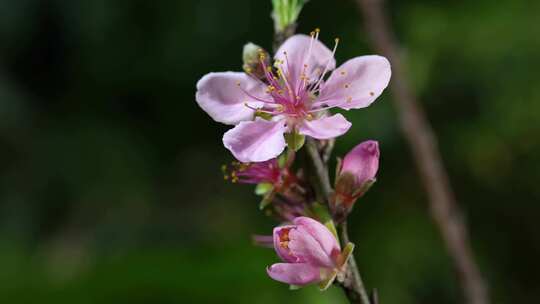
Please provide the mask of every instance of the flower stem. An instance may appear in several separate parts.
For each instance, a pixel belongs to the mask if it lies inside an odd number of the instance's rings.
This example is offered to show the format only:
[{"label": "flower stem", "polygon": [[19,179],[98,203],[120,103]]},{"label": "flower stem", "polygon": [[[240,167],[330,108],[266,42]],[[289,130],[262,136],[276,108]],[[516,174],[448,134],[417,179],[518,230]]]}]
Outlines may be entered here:
[{"label": "flower stem", "polygon": [[[308,172],[312,173],[312,185],[316,192],[317,200],[328,205],[329,199],[333,191],[330,181],[327,163],[330,157],[333,147],[333,141],[327,144],[321,152],[317,145],[317,141],[311,138],[306,138],[305,149],[307,156],[307,160]],[[350,303],[359,304],[371,304],[362,280],[353,254],[351,255],[347,264],[345,276],[343,282],[338,283],[344,291]],[[289,37],[295,34],[296,26],[296,22],[291,22],[283,30],[275,32],[273,48],[277,50],[282,43]],[[341,243],[344,247],[349,241],[349,239],[346,220],[339,225]],[[375,301],[373,304],[379,304]]]}]

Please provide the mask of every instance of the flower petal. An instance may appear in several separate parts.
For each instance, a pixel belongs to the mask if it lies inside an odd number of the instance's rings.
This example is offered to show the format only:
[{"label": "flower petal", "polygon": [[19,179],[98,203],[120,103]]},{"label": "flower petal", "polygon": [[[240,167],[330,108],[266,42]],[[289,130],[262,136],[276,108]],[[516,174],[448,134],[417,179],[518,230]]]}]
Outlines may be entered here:
[{"label": "flower petal", "polygon": [[336,64],[331,50],[318,40],[306,35],[301,34],[297,34],[286,40],[279,48],[274,57],[277,60],[283,61],[282,69],[292,83],[297,87],[300,82],[302,73],[304,69],[304,65],[307,65],[306,71],[305,75],[313,81],[317,80],[322,72],[328,64],[328,71],[334,70]]},{"label": "flower petal", "polygon": [[267,268],[267,272],[270,277],[274,280],[293,285],[297,285],[301,286],[322,281],[319,268],[308,264],[302,263],[277,263]]},{"label": "flower petal", "polygon": [[329,117],[322,117],[311,121],[305,120],[299,127],[299,133],[310,136],[317,139],[328,139],[337,137],[347,132],[351,126],[351,123],[344,118],[342,114],[336,114]]},{"label": "flower petal", "polygon": [[258,118],[254,121],[245,121],[241,122],[235,127],[224,134],[223,139],[224,146],[232,152],[236,159],[242,162],[259,162],[268,160],[277,156],[284,150],[286,143],[283,134],[287,129],[284,120],[276,121],[269,121]]},{"label": "flower petal", "polygon": [[336,238],[325,225],[311,218],[307,217],[298,217],[293,220],[293,224],[304,227],[309,234],[318,241],[321,246],[328,256],[332,256],[340,251],[340,246]]},{"label": "flower petal", "polygon": [[390,64],[385,57],[374,55],[356,57],[349,60],[336,69],[325,83],[316,104],[322,105],[337,106],[344,109],[356,109],[369,106],[383,91],[388,85],[391,75],[391,71]]},{"label": "flower petal", "polygon": [[273,233],[273,242],[274,248],[277,254],[283,261],[291,263],[300,263],[305,262],[298,257],[293,255],[283,242],[284,238],[288,239],[288,234],[290,230],[295,228],[295,226],[287,225],[289,226],[282,226],[274,228]]},{"label": "flower petal", "polygon": [[[205,111],[216,121],[226,124],[234,125],[242,121],[251,120],[255,111],[245,106],[246,101],[252,107],[260,107],[262,103],[247,96],[243,89],[252,95],[261,98],[266,96],[265,89],[265,85],[252,78],[244,73],[238,72],[222,72],[218,73],[211,73],[207,74],[200,79],[197,84],[196,100],[200,107]],[[240,84],[241,88],[237,85]]]},{"label": "flower petal", "polygon": [[333,268],[335,264],[333,256],[329,254],[323,249],[321,245],[308,231],[304,226],[296,226],[296,228],[289,231],[289,236],[288,249],[290,249],[292,255],[299,258],[303,262],[320,267],[329,268]]}]

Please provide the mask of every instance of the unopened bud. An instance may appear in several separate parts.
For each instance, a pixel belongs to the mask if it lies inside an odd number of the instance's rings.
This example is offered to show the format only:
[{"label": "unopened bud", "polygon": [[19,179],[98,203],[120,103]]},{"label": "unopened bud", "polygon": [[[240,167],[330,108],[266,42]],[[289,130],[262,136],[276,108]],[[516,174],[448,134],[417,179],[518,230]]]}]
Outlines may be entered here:
[{"label": "unopened bud", "polygon": [[355,202],[359,197],[363,196],[375,181],[379,165],[379,149],[377,141],[369,140],[359,144],[347,154],[341,163],[338,169],[335,184],[335,192],[330,203],[333,215],[339,221],[344,219],[352,209]]},{"label": "unopened bud", "polygon": [[265,68],[270,65],[270,56],[268,52],[259,46],[250,42],[245,44],[243,50],[243,69],[246,73],[255,77],[261,79],[265,78]]}]

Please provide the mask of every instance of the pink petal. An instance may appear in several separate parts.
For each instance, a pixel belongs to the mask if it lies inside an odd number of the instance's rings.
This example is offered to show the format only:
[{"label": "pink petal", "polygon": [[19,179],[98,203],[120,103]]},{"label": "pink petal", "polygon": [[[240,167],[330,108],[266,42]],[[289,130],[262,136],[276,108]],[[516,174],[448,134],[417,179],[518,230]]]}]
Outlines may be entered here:
[{"label": "pink petal", "polygon": [[341,171],[343,173],[348,172],[354,175],[358,184],[361,185],[366,182],[374,179],[378,170],[380,153],[379,151],[378,142],[373,140],[368,140],[359,144],[350,151],[343,159]]},{"label": "pink petal", "polygon": [[258,118],[254,121],[245,121],[241,122],[235,127],[224,134],[223,139],[224,146],[232,152],[236,159],[242,162],[259,162],[268,160],[277,156],[284,150],[286,143],[283,134],[287,129],[284,120],[276,121],[269,121]]},{"label": "pink petal", "polygon": [[[251,98],[245,94],[242,90],[243,89],[252,95],[256,97],[262,98],[267,95],[265,92],[265,85],[252,78],[244,73],[236,72],[221,72],[219,73],[211,73],[207,74],[200,79],[197,84],[196,100],[200,107],[205,111],[216,121],[226,124],[235,125],[241,121],[250,120],[253,118],[254,111],[243,104],[246,102],[253,107],[260,107],[262,103]],[[240,88],[237,83],[240,83]]]},{"label": "pink petal", "polygon": [[383,91],[388,85],[391,75],[391,71],[390,64],[387,59],[381,56],[374,55],[357,57],[349,60],[335,70],[326,82],[316,103],[323,103],[332,106],[337,106],[346,109],[356,109],[369,106]]},{"label": "pink petal", "polygon": [[298,217],[293,220],[294,224],[300,226],[304,227],[309,234],[319,243],[327,255],[331,256],[340,251],[340,246],[336,238],[325,225],[311,218],[307,217]]},{"label": "pink petal", "polygon": [[[282,60],[284,63],[282,66],[285,74],[295,87],[299,84],[301,75],[304,68],[304,64],[307,64],[306,74],[312,81],[316,81],[328,63],[328,70],[330,71],[334,69],[336,64],[331,50],[326,47],[323,43],[309,36],[300,34],[291,37],[284,42],[279,48],[274,57],[278,60]],[[284,51],[287,55],[285,56]]]},{"label": "pink petal", "polygon": [[351,126],[351,123],[344,118],[342,114],[336,114],[329,117],[322,117],[311,121],[305,120],[303,122],[299,127],[299,133],[310,136],[317,139],[328,139],[337,137],[347,132]]},{"label": "pink petal", "polygon": [[322,247],[320,243],[312,236],[304,226],[297,226],[296,229],[291,229],[289,232],[289,238],[288,247],[290,250],[292,255],[297,257],[303,261],[312,265],[331,268],[335,266],[335,263],[332,255],[327,253]]},{"label": "pink petal", "polygon": [[281,237],[283,233],[289,233],[290,230],[295,228],[295,226],[289,226],[282,226],[274,228],[273,233],[273,242],[274,248],[277,254],[283,261],[291,263],[295,263],[304,262],[298,257],[294,256],[290,250],[281,245]]},{"label": "pink petal", "polygon": [[274,280],[293,285],[297,285],[301,286],[322,281],[319,268],[308,264],[302,263],[277,263],[267,268],[267,272],[270,277]]}]

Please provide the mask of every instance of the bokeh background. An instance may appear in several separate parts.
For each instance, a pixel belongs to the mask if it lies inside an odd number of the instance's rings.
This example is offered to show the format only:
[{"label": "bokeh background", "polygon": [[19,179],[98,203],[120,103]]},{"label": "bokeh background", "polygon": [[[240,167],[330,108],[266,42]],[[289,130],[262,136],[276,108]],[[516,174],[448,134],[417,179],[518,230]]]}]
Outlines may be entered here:
[{"label": "bokeh background", "polygon": [[[229,184],[223,181],[219,165],[233,160],[221,144],[221,135],[228,127],[213,122],[194,102],[195,82],[209,71],[240,70],[242,45],[250,40],[270,49],[273,28],[270,13],[270,0],[90,1],[0,0],[0,303],[346,303],[343,294],[335,287],[322,295],[315,287],[294,291],[266,277],[265,267],[278,260],[272,250],[251,246],[251,233],[268,234],[275,223],[258,212],[257,201],[250,186]],[[394,1],[388,4],[414,86],[439,137],[441,151],[470,228],[472,244],[484,274],[489,282],[494,303],[538,303],[540,299],[540,231],[538,221],[540,210],[540,78],[537,71],[540,66],[540,2],[508,0],[488,1]],[[340,156],[362,139],[379,139],[382,151],[381,168],[377,184],[355,208],[350,224],[352,236],[358,247],[355,252],[368,287],[378,287],[381,303],[461,303],[461,292],[441,238],[429,216],[427,200],[399,126],[388,92],[368,109],[345,113],[355,127],[337,142],[336,153]],[[336,35],[342,39],[337,54],[338,63],[358,55],[371,53],[353,0],[311,1],[301,14],[299,32],[322,28],[321,39],[330,45]]]}]

